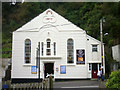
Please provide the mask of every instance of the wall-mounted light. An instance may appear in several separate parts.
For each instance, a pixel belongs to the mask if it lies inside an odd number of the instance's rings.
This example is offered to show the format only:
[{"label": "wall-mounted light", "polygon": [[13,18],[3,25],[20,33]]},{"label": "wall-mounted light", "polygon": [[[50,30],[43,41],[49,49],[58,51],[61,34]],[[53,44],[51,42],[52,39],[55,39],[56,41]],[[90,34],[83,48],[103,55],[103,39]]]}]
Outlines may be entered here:
[{"label": "wall-mounted light", "polygon": [[104,36],[108,35],[108,33],[105,33]]}]

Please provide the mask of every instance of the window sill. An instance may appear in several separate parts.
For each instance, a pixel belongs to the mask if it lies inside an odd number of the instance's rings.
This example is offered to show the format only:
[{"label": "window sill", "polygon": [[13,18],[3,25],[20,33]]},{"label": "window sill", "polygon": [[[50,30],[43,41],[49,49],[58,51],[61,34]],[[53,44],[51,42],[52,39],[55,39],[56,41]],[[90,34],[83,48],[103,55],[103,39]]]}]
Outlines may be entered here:
[{"label": "window sill", "polygon": [[75,66],[77,64],[65,64],[68,66]]},{"label": "window sill", "polygon": [[98,51],[92,51],[92,53],[98,53]]},{"label": "window sill", "polygon": [[41,56],[40,59],[61,59],[61,57],[59,56]]},{"label": "window sill", "polygon": [[29,63],[31,64],[25,64],[24,62],[23,66],[33,66],[33,64]]}]

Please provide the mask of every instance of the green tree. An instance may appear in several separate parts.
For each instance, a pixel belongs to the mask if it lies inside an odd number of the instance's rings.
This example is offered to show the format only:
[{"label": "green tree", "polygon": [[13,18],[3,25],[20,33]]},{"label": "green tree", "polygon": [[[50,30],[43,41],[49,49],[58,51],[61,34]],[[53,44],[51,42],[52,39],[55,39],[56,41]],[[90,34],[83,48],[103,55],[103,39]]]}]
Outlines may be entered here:
[{"label": "green tree", "polygon": [[106,85],[107,88],[114,88],[120,90],[120,69],[119,71],[115,71],[110,74],[110,76],[105,85]]}]

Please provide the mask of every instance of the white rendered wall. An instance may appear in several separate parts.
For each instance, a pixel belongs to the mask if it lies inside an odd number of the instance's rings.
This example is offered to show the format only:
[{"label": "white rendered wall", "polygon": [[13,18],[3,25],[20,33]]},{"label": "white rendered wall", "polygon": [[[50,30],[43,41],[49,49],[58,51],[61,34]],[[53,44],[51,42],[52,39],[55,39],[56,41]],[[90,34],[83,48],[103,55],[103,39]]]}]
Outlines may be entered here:
[{"label": "white rendered wall", "polygon": [[[41,58],[41,77],[42,79],[44,75],[44,71],[43,69],[44,63],[51,62],[55,63],[54,64],[54,70],[55,78],[91,78],[91,73],[88,68],[89,63],[100,63],[100,47],[99,43],[92,39],[88,39],[90,40],[88,42],[87,39],[86,33],[79,31],[60,31],[55,28],[51,27],[53,28],[48,28],[42,29],[38,32],[14,32],[13,35],[13,44],[12,69],[12,78],[37,78],[38,76],[38,74],[32,74],[31,71],[31,67],[32,65],[36,65],[36,49],[38,45],[38,42],[44,42],[44,45],[45,43],[47,38],[50,38],[53,45],[53,42],[56,42],[57,55],[55,55],[61,57],[58,59],[51,59],[49,58],[45,59]],[[74,64],[71,65],[67,64],[67,41],[70,37],[71,38],[74,40]],[[31,39],[31,64],[28,64],[28,65],[24,63],[24,42],[27,38]],[[76,65],[76,49],[85,49],[85,64]],[[97,59],[93,59],[92,46],[92,44],[98,44],[98,51],[94,57],[94,58],[98,58]],[[60,74],[60,65],[66,65],[66,74]],[[43,57],[49,57],[47,56],[46,55],[46,49],[45,51],[46,46],[45,44],[44,49],[44,56],[40,56]],[[59,71],[57,72],[56,73],[56,68],[59,68]],[[51,56],[55,57],[54,56],[53,53]],[[49,31],[49,35],[48,33]]]},{"label": "white rendered wall", "polygon": [[[91,78],[91,71],[89,71],[89,63],[101,63],[101,49],[100,42],[97,40],[87,35],[86,35],[85,31],[73,24],[52,10],[50,9],[47,10],[24,25],[20,28],[13,32],[12,54],[12,73],[11,77],[14,78],[38,78],[38,73],[36,74],[32,74],[31,71],[31,67],[34,65],[36,65],[36,49],[38,46],[38,42],[44,42],[44,56],[41,56],[40,61],[40,75],[42,79],[44,76],[44,63],[50,63],[48,62],[54,63],[54,74],[55,78],[79,78]],[[74,63],[72,64],[67,64],[67,41],[70,37],[71,38],[74,40]],[[31,63],[29,64],[25,64],[24,61],[24,51],[25,45],[24,47],[25,41],[24,43],[25,39],[30,39],[31,41]],[[84,49],[85,51],[85,64],[76,65],[76,50],[78,49]],[[48,38],[51,39],[51,56],[46,56],[46,41]],[[52,18],[56,20],[55,21],[50,23],[45,23],[46,20],[44,20],[45,18],[48,14],[45,12],[50,11],[52,12]],[[60,74],[60,70],[60,65],[66,65],[66,74]],[[93,44],[97,44],[98,46],[98,52],[92,52],[92,46]],[[56,54],[54,57],[53,52],[53,43],[56,42]],[[56,68],[58,68],[59,70],[58,72],[56,72]],[[41,45],[40,43],[40,47],[41,49]],[[86,40],[89,39],[89,41]]]}]

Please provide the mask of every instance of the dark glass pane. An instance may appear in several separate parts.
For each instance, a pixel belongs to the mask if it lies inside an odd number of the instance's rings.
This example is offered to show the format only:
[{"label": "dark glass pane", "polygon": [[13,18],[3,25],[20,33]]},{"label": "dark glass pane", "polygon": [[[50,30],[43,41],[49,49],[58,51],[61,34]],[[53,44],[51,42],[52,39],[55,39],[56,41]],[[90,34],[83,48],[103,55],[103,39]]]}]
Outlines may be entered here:
[{"label": "dark glass pane", "polygon": [[28,61],[25,61],[25,63],[30,63],[29,59]]},{"label": "dark glass pane", "polygon": [[44,50],[43,52],[44,48],[44,43],[42,41],[42,49],[41,47],[42,51],[41,49],[42,53],[41,51],[43,57]]},{"label": "dark glass pane", "polygon": [[92,48],[93,53],[94,52],[97,52],[97,48]]},{"label": "dark glass pane", "polygon": [[56,55],[56,43],[54,41],[54,55]]},{"label": "dark glass pane", "polygon": [[46,55],[51,55],[51,50],[49,49],[47,49],[46,53],[48,54]]},{"label": "dark glass pane", "polygon": [[31,41],[28,39],[26,39],[25,42],[25,63],[30,63],[31,55]]},{"label": "dark glass pane", "polygon": [[47,48],[50,48],[50,42],[47,42]]},{"label": "dark glass pane", "polygon": [[97,45],[92,45],[92,52],[97,52]]},{"label": "dark glass pane", "polygon": [[74,63],[73,58],[74,60],[73,56],[74,58],[73,54],[74,56],[73,49],[73,40],[71,39],[70,38],[67,42],[67,54],[68,58],[67,56],[67,62],[70,63]]}]

